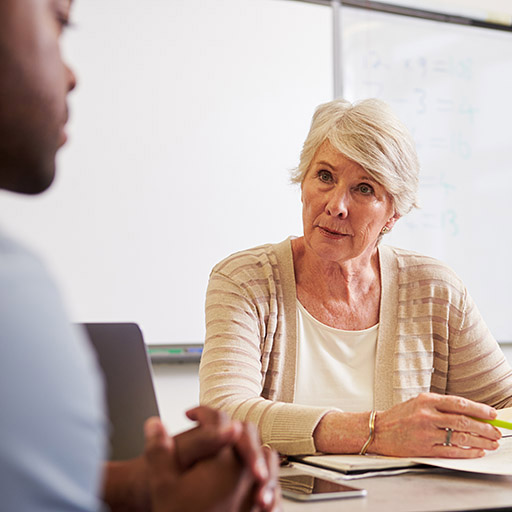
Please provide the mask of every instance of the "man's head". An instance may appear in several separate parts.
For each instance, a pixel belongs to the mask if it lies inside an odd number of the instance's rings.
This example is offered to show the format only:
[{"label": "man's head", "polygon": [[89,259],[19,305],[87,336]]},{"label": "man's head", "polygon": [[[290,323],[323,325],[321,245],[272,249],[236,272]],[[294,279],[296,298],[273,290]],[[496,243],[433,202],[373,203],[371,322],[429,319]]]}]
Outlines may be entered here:
[{"label": "man's head", "polygon": [[59,44],[61,34],[68,21],[71,0],[0,0],[0,188],[23,193],[34,194],[44,191],[52,182],[55,174],[55,154],[67,139],[64,130],[67,119],[67,94],[75,87],[75,76],[62,60]]}]

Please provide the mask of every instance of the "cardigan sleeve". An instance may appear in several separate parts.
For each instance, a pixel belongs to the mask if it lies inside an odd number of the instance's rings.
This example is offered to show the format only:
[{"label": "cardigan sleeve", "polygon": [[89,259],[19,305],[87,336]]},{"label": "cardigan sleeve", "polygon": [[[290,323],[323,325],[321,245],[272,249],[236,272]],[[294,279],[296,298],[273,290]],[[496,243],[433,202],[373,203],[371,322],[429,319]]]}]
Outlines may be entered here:
[{"label": "cardigan sleeve", "polygon": [[498,408],[512,406],[512,371],[496,341],[489,330],[462,281],[450,267],[436,259],[403,249],[386,248],[387,269],[396,265],[397,273],[396,277],[398,322],[393,355],[394,362],[393,401],[398,403],[426,391],[460,396]]},{"label": "cardigan sleeve", "polygon": [[279,291],[273,288],[278,280],[262,276],[261,273],[236,280],[214,269],[210,277],[206,300],[206,338],[200,368],[200,403],[224,410],[231,418],[256,423],[262,440],[283,454],[310,454],[316,452],[312,433],[324,414],[334,409],[298,405],[280,400],[282,377],[284,371],[283,352],[285,345],[286,330],[277,308]]},{"label": "cardigan sleeve", "polygon": [[485,403],[497,408],[502,408],[512,406],[512,370],[499,346],[486,325],[469,294],[464,289],[464,305],[459,325],[450,327],[449,367],[447,389],[448,393],[465,397],[478,402]]}]

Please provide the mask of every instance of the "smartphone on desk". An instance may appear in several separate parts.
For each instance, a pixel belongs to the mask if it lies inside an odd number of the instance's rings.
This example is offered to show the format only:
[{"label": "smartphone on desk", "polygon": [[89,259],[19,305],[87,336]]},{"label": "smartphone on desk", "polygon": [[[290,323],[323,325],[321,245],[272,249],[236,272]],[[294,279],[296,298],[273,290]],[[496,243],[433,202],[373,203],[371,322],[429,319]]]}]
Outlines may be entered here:
[{"label": "smartphone on desk", "polygon": [[362,497],[366,495],[366,490],[352,487],[327,480],[308,474],[303,473],[278,477],[283,496],[294,500],[303,501],[314,501],[344,498]]}]

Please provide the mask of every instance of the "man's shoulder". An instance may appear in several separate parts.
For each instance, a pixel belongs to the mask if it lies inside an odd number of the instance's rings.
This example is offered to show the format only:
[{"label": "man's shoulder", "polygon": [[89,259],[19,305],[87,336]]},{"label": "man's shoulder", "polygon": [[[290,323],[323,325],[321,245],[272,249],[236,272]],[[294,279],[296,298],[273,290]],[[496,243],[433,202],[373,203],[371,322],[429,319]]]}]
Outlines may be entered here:
[{"label": "man's shoulder", "polygon": [[[91,378],[97,380],[97,368],[92,351],[82,331],[72,325],[58,286],[42,261],[37,255],[22,244],[0,233],[0,313],[0,321],[2,328],[0,339],[4,353],[17,357],[17,365],[25,360],[21,373],[25,373],[30,367],[34,373],[47,371],[49,376],[52,372],[60,373],[69,378],[68,385],[75,382],[74,374],[78,374],[76,381],[79,386],[88,386]],[[39,384],[43,387],[54,382],[44,381]],[[81,379],[85,374],[87,379],[82,383]]]},{"label": "man's shoulder", "polygon": [[[0,234],[0,298],[4,305],[0,314],[8,324],[23,315],[31,318],[31,322],[37,319],[51,326],[51,319],[55,318],[55,313],[58,312],[58,316],[68,318],[56,283],[42,259],[33,251],[23,244],[4,234]],[[10,314],[12,318],[4,318]]]},{"label": "man's shoulder", "polygon": [[[92,352],[82,333],[71,324],[57,287],[38,257],[21,244],[0,233],[0,322],[2,329],[0,336],[0,374],[5,385],[0,387],[0,401],[3,407],[0,419],[0,432],[3,442],[0,458],[0,471],[4,476],[6,492],[2,498],[7,510],[36,510],[34,504],[50,499],[59,507],[80,500],[82,510],[97,510],[97,482],[105,455],[103,391],[97,365]],[[38,483],[27,487],[26,482]],[[28,461],[39,461],[36,465]]]},{"label": "man's shoulder", "polygon": [[27,246],[22,243],[18,240],[12,237],[0,229],[0,255],[6,257],[10,256],[17,257],[23,256],[26,257],[35,258],[35,254],[33,251],[29,250]]},{"label": "man's shoulder", "polygon": [[44,264],[39,256],[27,246],[11,237],[0,231],[0,278],[3,282],[6,278],[11,281],[22,278],[28,279],[32,279],[37,275],[51,280]]}]

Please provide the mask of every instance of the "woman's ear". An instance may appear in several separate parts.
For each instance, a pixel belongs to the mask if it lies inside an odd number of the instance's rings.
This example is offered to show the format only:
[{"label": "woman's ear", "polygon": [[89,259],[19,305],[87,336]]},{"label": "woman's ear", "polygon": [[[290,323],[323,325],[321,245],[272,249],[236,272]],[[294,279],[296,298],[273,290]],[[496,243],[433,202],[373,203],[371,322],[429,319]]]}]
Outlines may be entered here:
[{"label": "woman's ear", "polygon": [[395,212],[393,216],[387,221],[386,226],[389,230],[391,230],[397,221],[401,216],[401,215],[396,212]]}]

